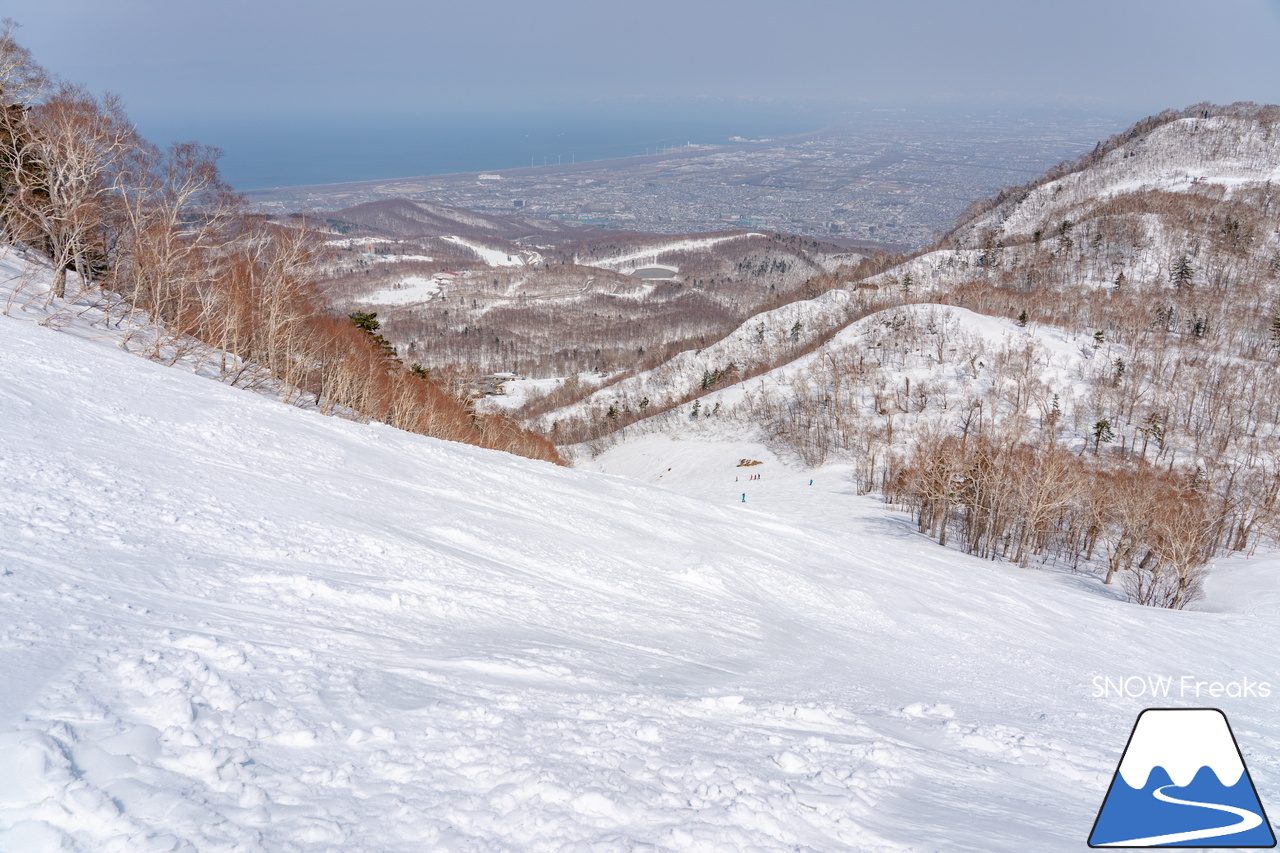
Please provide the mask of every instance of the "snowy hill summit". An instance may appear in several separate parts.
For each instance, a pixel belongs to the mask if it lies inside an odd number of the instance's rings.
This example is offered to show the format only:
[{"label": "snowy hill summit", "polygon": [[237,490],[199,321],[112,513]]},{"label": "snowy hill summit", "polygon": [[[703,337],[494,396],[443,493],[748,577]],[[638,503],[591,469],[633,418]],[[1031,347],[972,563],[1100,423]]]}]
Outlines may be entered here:
[{"label": "snowy hill summit", "polygon": [[1082,158],[1075,171],[1041,182],[1023,192],[1009,194],[952,234],[958,241],[994,228],[1003,238],[1030,238],[1038,226],[1066,217],[1081,220],[1087,218],[1090,206],[1123,194],[1147,190],[1212,195],[1221,190],[1230,196],[1261,188],[1280,179],[1280,138],[1275,134],[1276,107],[1253,108],[1242,106],[1235,108],[1194,108],[1153,118]]},{"label": "snowy hill summit", "polygon": [[[1280,181],[1280,138],[1277,134],[1277,107],[1246,104],[1223,107],[1201,105],[1147,119],[1075,161],[1066,163],[1026,186],[1007,189],[990,200],[974,205],[936,249],[875,281],[900,285],[909,275],[918,286],[952,285],[973,277],[1008,279],[1017,270],[1034,285],[1042,248],[1064,260],[1075,254],[1074,272],[1080,281],[1100,286],[1114,285],[1122,273],[1128,282],[1165,278],[1170,263],[1183,253],[1202,258],[1202,266],[1216,266],[1220,249],[1275,251],[1275,238],[1255,216],[1274,216],[1274,182]],[[1091,223],[1093,245],[1081,245],[1077,227]],[[1220,220],[1208,228],[1202,218],[1212,208],[1219,208]]]}]

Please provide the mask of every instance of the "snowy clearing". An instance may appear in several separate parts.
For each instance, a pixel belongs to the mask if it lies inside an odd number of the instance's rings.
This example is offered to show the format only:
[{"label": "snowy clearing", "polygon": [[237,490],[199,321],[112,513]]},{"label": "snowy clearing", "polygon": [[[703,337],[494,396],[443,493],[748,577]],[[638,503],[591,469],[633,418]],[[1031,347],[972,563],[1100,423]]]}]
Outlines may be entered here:
[{"label": "snowy clearing", "polygon": [[437,260],[432,256],[411,254],[387,255],[376,254],[370,258],[366,256],[366,260],[371,260],[391,263],[409,261],[431,262]]},{"label": "snowy clearing", "polygon": [[374,244],[390,244],[398,242],[389,238],[377,237],[355,237],[353,238],[338,238],[325,241],[325,245],[336,247],[361,247]]},{"label": "snowy clearing", "polygon": [[[644,266],[660,266],[655,262],[659,256],[674,252],[704,249],[731,241],[762,237],[766,235],[755,232],[751,233],[709,238],[691,238],[648,246],[642,249],[623,253],[607,258],[591,260],[590,265],[605,268],[615,268],[636,260],[654,259],[653,263],[640,264]],[[619,271],[629,275],[633,269],[620,267]],[[574,263],[585,263],[579,258],[575,257]]]},{"label": "snowy clearing", "polygon": [[[494,249],[454,236],[446,236],[440,239],[463,246],[475,252],[488,266],[522,266],[530,262],[521,254],[510,254],[504,250]],[[538,257],[537,253],[532,253],[534,257]]]},{"label": "snowy clearing", "polygon": [[381,305],[408,305],[428,301],[438,295],[443,290],[443,284],[439,279],[422,276],[408,276],[399,280],[390,287],[367,294],[359,298],[359,302]]}]

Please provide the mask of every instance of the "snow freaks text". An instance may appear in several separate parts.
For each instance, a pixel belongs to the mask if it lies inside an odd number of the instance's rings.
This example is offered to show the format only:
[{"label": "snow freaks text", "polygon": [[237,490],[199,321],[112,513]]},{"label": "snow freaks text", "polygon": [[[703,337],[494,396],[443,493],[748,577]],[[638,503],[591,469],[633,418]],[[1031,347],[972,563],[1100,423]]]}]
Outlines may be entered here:
[{"label": "snow freaks text", "polygon": [[1115,677],[1099,675],[1092,678],[1092,698],[1185,698],[1268,698],[1272,695],[1270,683],[1245,677],[1230,681],[1205,680],[1192,675],[1170,676],[1149,675],[1145,676],[1132,675]]}]

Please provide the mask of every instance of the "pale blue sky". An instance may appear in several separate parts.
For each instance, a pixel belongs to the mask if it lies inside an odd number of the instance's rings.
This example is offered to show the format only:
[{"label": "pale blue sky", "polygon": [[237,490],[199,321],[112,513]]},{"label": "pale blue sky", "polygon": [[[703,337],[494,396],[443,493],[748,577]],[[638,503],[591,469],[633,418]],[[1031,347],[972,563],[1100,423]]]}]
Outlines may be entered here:
[{"label": "pale blue sky", "polygon": [[471,0],[467,2],[283,0],[228,0],[202,4],[165,0],[5,0],[3,12],[23,25],[18,36],[47,67],[94,89],[118,92],[138,119],[181,116],[381,114],[468,110],[490,115],[539,105],[629,98],[810,98],[867,102],[990,101],[1029,106],[1071,103],[1140,115],[1201,101],[1280,101],[1280,0],[1078,0],[1071,2],[898,0],[880,3],[797,0],[785,4],[760,0],[646,0],[639,2]]}]

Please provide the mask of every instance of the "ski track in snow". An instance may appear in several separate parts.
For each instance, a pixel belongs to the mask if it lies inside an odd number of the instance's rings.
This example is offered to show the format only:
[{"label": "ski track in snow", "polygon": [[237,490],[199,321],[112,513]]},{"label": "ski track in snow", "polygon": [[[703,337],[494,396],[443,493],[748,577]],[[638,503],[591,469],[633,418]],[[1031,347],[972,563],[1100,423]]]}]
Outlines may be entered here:
[{"label": "ski track in snow", "polygon": [[[1089,577],[1013,569],[944,550],[912,532],[910,520],[852,492],[838,467],[800,472],[762,454],[747,506],[738,502],[741,447],[648,446],[631,479],[557,467],[300,410],[122,352],[111,335],[68,318],[59,329],[35,324],[46,315],[30,305],[0,317],[0,843],[2,851],[592,851],[1067,851],[1082,847],[1140,701],[1090,699],[1093,674],[1182,671],[1220,678],[1273,671],[1280,630],[1266,613],[1153,611],[1110,600]],[[1274,699],[1243,699],[1228,706],[1264,802],[1277,793],[1277,761],[1246,744],[1280,745]]]},{"label": "ski track in snow", "polygon": [[531,253],[532,261],[528,261],[522,254],[511,254],[504,250],[490,248],[455,236],[445,236],[440,239],[468,248],[477,254],[482,262],[490,266],[504,267],[509,266],[522,266],[535,261],[540,257],[537,252]]},{"label": "ski track in snow", "polygon": [[1165,789],[1179,787],[1173,784],[1156,789],[1152,792],[1155,799],[1173,804],[1197,807],[1232,814],[1240,819],[1237,823],[1205,829],[1171,833],[1104,844],[1097,846],[1139,847],[1178,844],[1188,841],[1204,839],[1219,839],[1226,836],[1242,833],[1261,825],[1263,819],[1252,811],[1226,805],[1178,799],[1164,793]]},{"label": "ski track in snow", "polygon": [[766,236],[762,233],[750,232],[743,234],[703,238],[689,238],[663,243],[658,243],[639,249],[604,258],[592,258],[587,261],[575,256],[574,262],[605,268],[627,264],[632,261],[655,258],[675,252],[686,251],[709,248],[723,243]]}]

